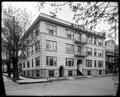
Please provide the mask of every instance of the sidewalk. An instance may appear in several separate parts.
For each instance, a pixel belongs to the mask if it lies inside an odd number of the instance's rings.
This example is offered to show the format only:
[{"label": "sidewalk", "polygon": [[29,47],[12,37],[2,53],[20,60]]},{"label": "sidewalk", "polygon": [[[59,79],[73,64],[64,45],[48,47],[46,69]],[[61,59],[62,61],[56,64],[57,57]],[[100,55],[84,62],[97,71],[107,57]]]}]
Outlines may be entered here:
[{"label": "sidewalk", "polygon": [[[106,74],[102,75],[95,75],[87,76],[89,75],[85,76],[79,76],[65,77],[60,77],[52,78],[40,79],[36,79],[28,78],[21,76],[18,77],[22,80],[17,80],[16,83],[21,84],[25,84],[36,83],[49,82],[55,81],[68,80],[78,79],[83,78],[88,78],[99,77],[110,76],[113,74]],[[4,73],[3,73],[4,76],[8,75]]]}]

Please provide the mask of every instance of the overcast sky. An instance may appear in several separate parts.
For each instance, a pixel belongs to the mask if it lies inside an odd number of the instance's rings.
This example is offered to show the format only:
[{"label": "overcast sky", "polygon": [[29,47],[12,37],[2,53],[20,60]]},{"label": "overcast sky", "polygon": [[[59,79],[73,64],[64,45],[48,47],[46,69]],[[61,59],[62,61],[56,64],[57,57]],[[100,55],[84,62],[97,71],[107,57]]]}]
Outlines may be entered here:
[{"label": "overcast sky", "polygon": [[[6,6],[6,8],[9,4],[13,4],[11,5],[17,8],[26,8],[27,11],[31,13],[32,18],[32,22],[36,19],[39,14],[42,13],[51,14],[49,12],[53,10],[53,8],[49,5],[48,4],[44,6],[44,8],[39,11],[38,10],[37,6],[37,2],[3,2],[4,6]],[[73,14],[68,7],[69,6],[64,6],[61,11],[57,14],[57,18],[64,19],[62,20],[68,21],[74,23],[75,23],[73,19],[72,21],[73,15]],[[107,31],[110,27],[110,26],[104,23],[102,23],[98,25],[96,29],[96,31],[100,32],[103,31]]]}]

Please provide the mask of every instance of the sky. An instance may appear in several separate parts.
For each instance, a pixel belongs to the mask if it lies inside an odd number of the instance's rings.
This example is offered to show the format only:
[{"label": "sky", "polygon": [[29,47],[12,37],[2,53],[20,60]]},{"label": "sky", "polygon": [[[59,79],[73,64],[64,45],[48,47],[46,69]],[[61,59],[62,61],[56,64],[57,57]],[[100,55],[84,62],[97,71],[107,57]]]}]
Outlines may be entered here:
[{"label": "sky", "polygon": [[[32,22],[30,23],[33,23],[36,18],[37,18],[40,13],[51,14],[48,12],[53,11],[53,8],[49,5],[47,4],[43,7],[45,8],[43,8],[39,11],[37,7],[37,2],[2,2],[6,7],[10,4],[15,7],[18,8],[26,8],[26,9],[30,14],[31,12]],[[63,20],[68,21],[72,23],[76,23],[75,22],[72,18],[73,18],[73,14],[68,7],[69,6],[64,6],[61,11],[57,14],[57,18],[59,18]],[[101,23],[97,26],[96,31],[100,32],[105,31],[109,31],[107,30],[111,27],[105,23]]]}]

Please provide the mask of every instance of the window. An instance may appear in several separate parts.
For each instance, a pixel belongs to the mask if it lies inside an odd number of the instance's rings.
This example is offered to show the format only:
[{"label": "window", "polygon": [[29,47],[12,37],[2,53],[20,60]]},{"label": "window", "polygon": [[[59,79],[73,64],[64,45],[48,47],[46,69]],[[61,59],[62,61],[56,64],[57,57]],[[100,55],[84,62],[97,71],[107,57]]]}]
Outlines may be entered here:
[{"label": "window", "polygon": [[46,56],[46,64],[49,66],[57,66],[57,58],[55,57],[50,56]]},{"label": "window", "polygon": [[80,55],[82,47],[80,46],[78,46],[78,52]]},{"label": "window", "polygon": [[102,70],[99,70],[99,74],[101,75],[102,74]]},{"label": "window", "polygon": [[32,78],[34,75],[34,71],[32,69]]},{"label": "window", "polygon": [[92,37],[90,36],[88,36],[88,43],[91,44],[92,44]]},{"label": "window", "polygon": [[57,35],[57,27],[53,25],[49,24],[47,24],[47,26],[48,34],[53,35]]},{"label": "window", "polygon": [[36,77],[39,77],[40,75],[40,71],[38,70],[36,70]]},{"label": "window", "polygon": [[25,71],[23,71],[23,75],[25,75]]},{"label": "window", "polygon": [[98,61],[98,66],[99,68],[103,67],[103,61]]},{"label": "window", "polygon": [[94,49],[94,56],[97,56],[97,51],[98,50]]},{"label": "window", "polygon": [[91,75],[91,71],[89,69],[87,72],[87,75]]},{"label": "window", "polygon": [[27,64],[27,68],[31,67],[30,66],[30,61],[28,59]]},{"label": "window", "polygon": [[98,45],[102,46],[103,44],[103,40],[99,39],[98,41]]},{"label": "window", "polygon": [[98,50],[98,57],[103,57],[103,51],[102,50]]},{"label": "window", "polygon": [[94,44],[97,44],[97,38],[95,36],[94,40]]},{"label": "window", "polygon": [[94,60],[94,67],[96,67],[97,63],[96,65],[96,60]]},{"label": "window", "polygon": [[40,41],[37,41],[35,44],[35,52],[39,52],[40,50]]},{"label": "window", "polygon": [[66,44],[66,53],[73,54],[74,50],[73,45],[69,44]]},{"label": "window", "polygon": [[72,39],[74,38],[74,35],[72,31],[67,30],[67,38]]},{"label": "window", "polygon": [[72,70],[69,70],[68,72],[68,76],[72,76],[73,75],[72,72],[73,74]]},{"label": "window", "polygon": [[25,62],[23,62],[23,68],[25,68]]},{"label": "window", "polygon": [[31,47],[31,55],[33,55],[33,44]]},{"label": "window", "polygon": [[35,32],[35,36],[37,37],[39,33],[39,29],[36,29]]},{"label": "window", "polygon": [[86,60],[86,67],[92,67],[92,60]]},{"label": "window", "polygon": [[87,55],[93,56],[92,55],[92,48],[87,48]]},{"label": "window", "polygon": [[72,58],[66,58],[66,66],[74,66],[74,59]]},{"label": "window", "polygon": [[49,70],[49,77],[54,77],[54,70]]},{"label": "window", "polygon": [[35,37],[37,37],[39,33],[39,24],[35,27],[34,31]]},{"label": "window", "polygon": [[49,51],[57,51],[57,42],[48,40],[46,42],[46,50]]},{"label": "window", "polygon": [[30,48],[27,48],[27,56],[30,56]]},{"label": "window", "polygon": [[32,68],[33,66],[33,58],[32,60]]},{"label": "window", "polygon": [[27,70],[27,76],[29,76],[29,70]]},{"label": "window", "polygon": [[40,57],[37,57],[36,56],[35,61],[36,66],[40,66]]}]

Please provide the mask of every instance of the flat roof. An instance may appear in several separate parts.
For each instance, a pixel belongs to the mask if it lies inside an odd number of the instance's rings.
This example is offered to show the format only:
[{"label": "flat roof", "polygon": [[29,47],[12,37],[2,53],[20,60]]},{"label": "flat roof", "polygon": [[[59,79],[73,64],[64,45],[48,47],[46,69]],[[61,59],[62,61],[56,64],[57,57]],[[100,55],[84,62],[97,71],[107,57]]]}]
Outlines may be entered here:
[{"label": "flat roof", "polygon": [[36,19],[29,27],[26,32],[25,32],[21,38],[21,39],[25,39],[24,38],[35,25],[36,23],[42,20],[45,21],[49,22],[62,26],[73,29],[73,30],[77,30],[82,32],[85,33],[92,35],[99,36],[97,37],[106,38],[104,37],[106,36],[101,33],[96,32],[85,28],[83,28],[72,23],[58,18],[52,16],[42,13],[40,13],[40,14]]}]

